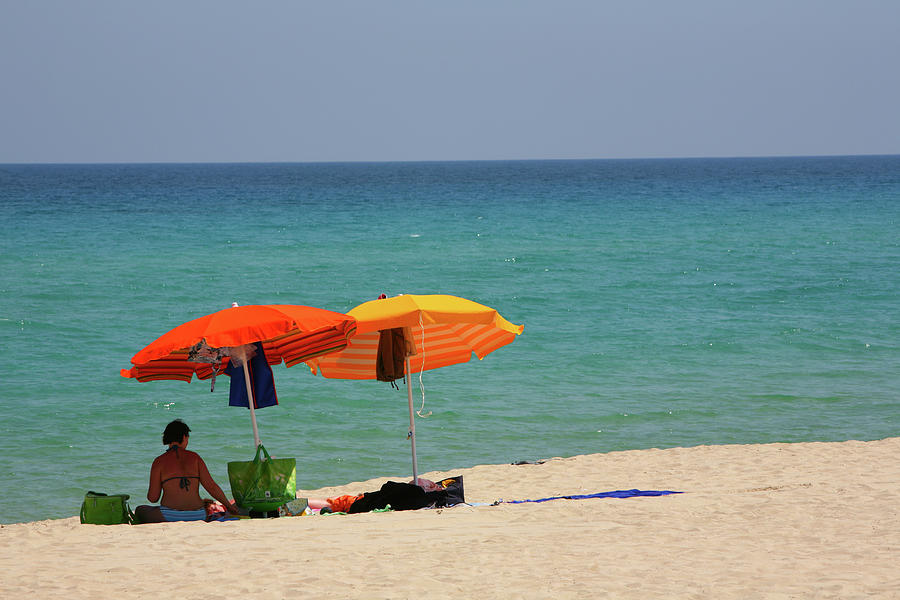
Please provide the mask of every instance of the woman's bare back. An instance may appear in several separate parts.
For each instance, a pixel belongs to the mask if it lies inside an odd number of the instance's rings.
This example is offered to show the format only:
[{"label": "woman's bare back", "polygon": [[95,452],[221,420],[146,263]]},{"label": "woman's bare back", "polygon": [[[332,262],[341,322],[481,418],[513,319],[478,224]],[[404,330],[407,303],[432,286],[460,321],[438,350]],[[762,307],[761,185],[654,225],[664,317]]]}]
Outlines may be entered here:
[{"label": "woman's bare back", "polygon": [[204,504],[200,496],[201,478],[201,467],[202,461],[196,453],[174,446],[155,460],[158,464],[160,485],[162,489],[161,505],[178,510],[195,510],[204,508]]}]

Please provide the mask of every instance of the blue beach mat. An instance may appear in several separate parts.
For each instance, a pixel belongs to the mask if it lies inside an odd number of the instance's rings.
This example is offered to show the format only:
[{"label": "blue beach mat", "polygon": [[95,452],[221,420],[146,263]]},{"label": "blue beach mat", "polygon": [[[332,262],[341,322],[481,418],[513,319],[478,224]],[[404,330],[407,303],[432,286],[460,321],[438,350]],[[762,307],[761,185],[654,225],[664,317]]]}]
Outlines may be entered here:
[{"label": "blue beach mat", "polygon": [[590,494],[559,496],[536,499],[516,500],[498,500],[496,504],[503,503],[515,504],[518,503],[539,503],[553,500],[566,499],[573,500],[599,498],[627,498],[643,496],[659,496],[684,493],[679,491],[657,490],[644,490],[632,489],[630,490],[620,490]]}]

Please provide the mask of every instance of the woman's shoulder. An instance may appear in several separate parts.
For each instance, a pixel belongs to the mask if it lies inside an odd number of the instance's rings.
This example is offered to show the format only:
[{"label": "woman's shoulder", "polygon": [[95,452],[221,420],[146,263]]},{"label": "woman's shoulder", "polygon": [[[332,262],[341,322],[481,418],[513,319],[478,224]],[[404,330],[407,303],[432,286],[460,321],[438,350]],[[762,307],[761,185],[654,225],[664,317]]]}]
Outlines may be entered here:
[{"label": "woman's shoulder", "polygon": [[167,450],[154,459],[154,464],[170,463],[177,464],[179,463],[201,461],[201,457],[195,452],[183,448],[179,448],[178,452],[171,451]]},{"label": "woman's shoulder", "polygon": [[197,465],[203,463],[203,460],[200,455],[195,452],[187,450],[183,450],[182,453],[181,464],[188,465]]}]

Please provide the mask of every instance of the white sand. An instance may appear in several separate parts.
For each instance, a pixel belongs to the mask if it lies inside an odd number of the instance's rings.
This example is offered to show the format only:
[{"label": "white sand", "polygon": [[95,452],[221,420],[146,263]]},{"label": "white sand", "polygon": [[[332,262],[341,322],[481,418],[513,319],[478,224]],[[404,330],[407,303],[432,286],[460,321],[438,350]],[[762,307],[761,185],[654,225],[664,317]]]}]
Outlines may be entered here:
[{"label": "white sand", "polygon": [[[622,499],[557,500],[553,502],[353,515],[316,516],[221,523],[176,523],[135,527],[81,525],[76,518],[0,526],[0,598],[427,598],[796,598],[900,598],[900,437],[872,442],[819,443],[721,446],[618,452],[551,460],[541,465],[495,465],[424,474],[429,480],[462,473],[469,502],[534,498],[636,488],[679,490],[679,495]],[[376,490],[386,478],[308,492],[311,497]]]}]

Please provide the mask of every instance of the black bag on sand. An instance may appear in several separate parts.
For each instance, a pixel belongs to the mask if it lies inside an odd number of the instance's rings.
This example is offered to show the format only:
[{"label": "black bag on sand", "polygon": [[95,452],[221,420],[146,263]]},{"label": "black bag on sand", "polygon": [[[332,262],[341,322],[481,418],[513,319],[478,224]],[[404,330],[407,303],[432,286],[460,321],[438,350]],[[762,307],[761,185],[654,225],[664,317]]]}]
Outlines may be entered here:
[{"label": "black bag on sand", "polygon": [[444,489],[433,492],[428,492],[425,496],[433,495],[435,507],[440,507],[453,506],[457,504],[465,503],[463,480],[463,476],[456,476],[436,482]]}]

